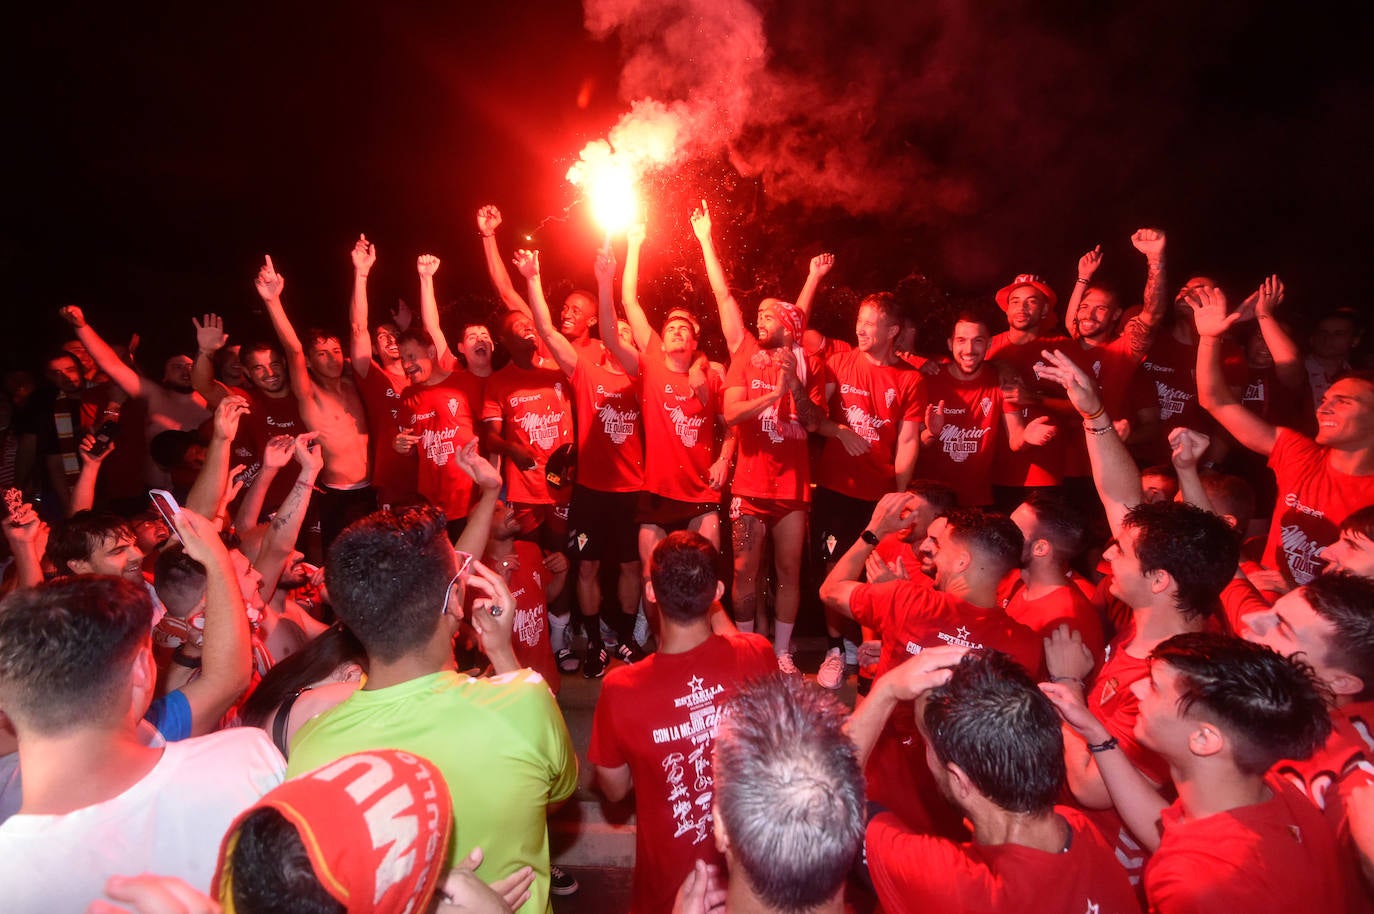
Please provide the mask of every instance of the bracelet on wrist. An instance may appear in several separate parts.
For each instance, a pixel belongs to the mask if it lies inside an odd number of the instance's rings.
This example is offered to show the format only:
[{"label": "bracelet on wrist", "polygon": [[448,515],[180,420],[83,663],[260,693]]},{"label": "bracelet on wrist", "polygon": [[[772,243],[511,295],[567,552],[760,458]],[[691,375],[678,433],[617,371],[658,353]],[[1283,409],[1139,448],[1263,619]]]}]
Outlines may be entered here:
[{"label": "bracelet on wrist", "polygon": [[1101,436],[1113,431],[1115,426],[1109,425],[1102,427],[1094,427],[1085,422],[1083,426],[1085,431],[1086,432],[1096,436]]},{"label": "bracelet on wrist", "polygon": [[1075,284],[1081,284],[1086,285],[1091,281],[1087,278],[1082,277],[1078,277],[1075,282]]},{"label": "bracelet on wrist", "polygon": [[1060,683],[1069,682],[1074,683],[1083,688],[1086,687],[1083,679],[1075,676],[1050,676],[1050,681],[1053,683]]},{"label": "bracelet on wrist", "polygon": [[485,233],[478,230],[479,237],[484,238],[490,238],[494,237],[494,232],[490,233]]},{"label": "bracelet on wrist", "polygon": [[1090,752],[1095,754],[1110,751],[1119,747],[1119,740],[1115,737],[1109,737],[1106,741],[1094,744],[1092,743],[1087,744],[1087,748]]},{"label": "bracelet on wrist", "polygon": [[1085,422],[1087,422],[1096,419],[1105,413],[1105,406],[1100,405],[1098,410],[1088,415],[1081,416]]}]

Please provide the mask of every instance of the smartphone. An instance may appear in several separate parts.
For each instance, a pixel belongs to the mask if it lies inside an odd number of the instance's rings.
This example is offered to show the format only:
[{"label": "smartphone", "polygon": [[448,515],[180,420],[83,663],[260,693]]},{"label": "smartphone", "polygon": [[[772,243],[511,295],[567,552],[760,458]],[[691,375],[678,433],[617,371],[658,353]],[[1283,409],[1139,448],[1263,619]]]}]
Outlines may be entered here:
[{"label": "smartphone", "polygon": [[118,433],[119,429],[119,422],[110,418],[100,425],[94,432],[94,442],[90,450],[91,456],[99,456],[107,450]]},{"label": "smartphone", "polygon": [[149,490],[149,496],[154,506],[162,517],[172,534],[180,541],[181,539],[173,518],[181,513],[181,509],[173,495],[166,490],[154,488]]}]

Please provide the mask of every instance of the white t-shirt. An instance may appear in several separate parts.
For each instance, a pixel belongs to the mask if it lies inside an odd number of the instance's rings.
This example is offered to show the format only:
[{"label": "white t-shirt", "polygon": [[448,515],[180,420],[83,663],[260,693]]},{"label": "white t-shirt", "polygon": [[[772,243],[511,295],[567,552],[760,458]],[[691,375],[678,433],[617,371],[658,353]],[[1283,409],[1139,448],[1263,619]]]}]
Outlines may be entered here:
[{"label": "white t-shirt", "polygon": [[285,762],[262,729],[240,728],[168,744],[156,766],[140,781],[113,799],[64,815],[15,815],[0,826],[0,911],[12,914],[82,911],[94,900],[104,898],[103,885],[110,876],[149,873],[179,877],[200,891],[208,891],[221,839],[236,816],[284,779]]}]

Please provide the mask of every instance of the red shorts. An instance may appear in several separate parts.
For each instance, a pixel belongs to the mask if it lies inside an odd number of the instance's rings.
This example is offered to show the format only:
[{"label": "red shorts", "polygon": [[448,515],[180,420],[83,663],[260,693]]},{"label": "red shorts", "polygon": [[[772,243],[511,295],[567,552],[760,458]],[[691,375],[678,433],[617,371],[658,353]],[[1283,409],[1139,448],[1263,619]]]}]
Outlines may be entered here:
[{"label": "red shorts", "polygon": [[755,498],[744,496],[734,496],[731,501],[729,515],[733,522],[744,516],[755,517],[763,521],[766,528],[770,529],[791,513],[798,511],[805,512],[809,510],[809,503],[802,500],[787,500]]}]

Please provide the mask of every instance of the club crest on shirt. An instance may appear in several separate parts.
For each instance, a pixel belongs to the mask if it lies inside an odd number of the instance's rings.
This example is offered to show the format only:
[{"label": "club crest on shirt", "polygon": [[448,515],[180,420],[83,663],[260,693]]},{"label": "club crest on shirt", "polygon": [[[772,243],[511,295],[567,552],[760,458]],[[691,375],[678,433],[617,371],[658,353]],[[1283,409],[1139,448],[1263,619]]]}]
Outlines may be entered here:
[{"label": "club crest on shirt", "polygon": [[886,407],[890,409],[895,401],[897,391],[893,388],[888,388],[884,394],[884,400]]},{"label": "club crest on shirt", "polygon": [[1105,681],[1100,692],[1099,704],[1104,704],[1111,700],[1117,693],[1119,686],[1118,678],[1112,677]]},{"label": "club crest on shirt", "polygon": [[991,397],[982,397],[978,406],[978,410],[981,415],[986,417],[990,414],[992,405]]},{"label": "club crest on shirt", "polygon": [[456,412],[458,407],[458,403],[457,399],[451,397],[447,402],[447,407],[450,413],[451,417],[456,417]]}]

